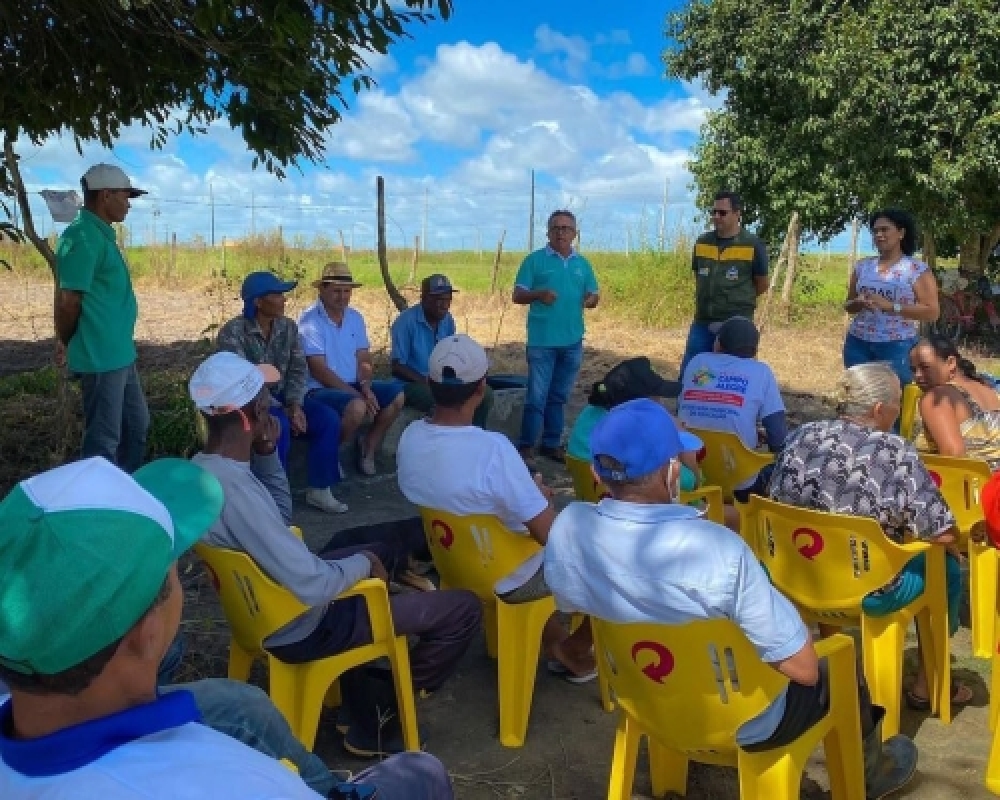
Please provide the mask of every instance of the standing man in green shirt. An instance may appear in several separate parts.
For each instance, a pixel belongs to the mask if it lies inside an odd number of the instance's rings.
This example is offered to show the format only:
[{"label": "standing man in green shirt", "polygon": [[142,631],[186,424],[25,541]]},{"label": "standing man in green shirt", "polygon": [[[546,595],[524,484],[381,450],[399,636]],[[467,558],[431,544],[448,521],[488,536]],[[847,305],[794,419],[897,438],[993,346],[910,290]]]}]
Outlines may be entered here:
[{"label": "standing man in green shirt", "polygon": [[685,370],[691,359],[698,354],[713,352],[717,332],[725,321],[736,315],[753,320],[757,297],[768,290],[768,258],[766,246],[759,238],[740,227],[743,202],[739,194],[731,191],[720,191],[715,196],[711,213],[713,230],[701,235],[696,241],[692,261],[696,284],[696,307],[678,377],[683,381]]},{"label": "standing man in green shirt", "polygon": [[540,454],[559,462],[565,462],[565,448],[560,444],[564,426],[564,408],[581,366],[584,328],[584,309],[594,309],[599,302],[598,285],[591,264],[572,247],[577,234],[576,217],[569,210],[556,210],[550,216],[548,222],[548,246],[530,253],[522,263],[515,279],[512,302],[530,306],[528,314],[526,351],[529,375],[518,450],[530,468],[534,466],[534,448],[541,435]]},{"label": "standing man in green shirt", "polygon": [[134,330],[137,318],[137,304],[125,258],[117,245],[113,223],[123,222],[130,208],[130,200],[147,193],[132,186],[125,172],[110,164],[98,164],[90,168],[81,179],[85,205],[61,235],[57,248],[57,287],[54,318],[58,349],[64,348],[69,370],[80,377],[83,397],[84,423],[82,457],[102,456],[130,473],[139,468],[144,459],[149,413],[137,372]]}]

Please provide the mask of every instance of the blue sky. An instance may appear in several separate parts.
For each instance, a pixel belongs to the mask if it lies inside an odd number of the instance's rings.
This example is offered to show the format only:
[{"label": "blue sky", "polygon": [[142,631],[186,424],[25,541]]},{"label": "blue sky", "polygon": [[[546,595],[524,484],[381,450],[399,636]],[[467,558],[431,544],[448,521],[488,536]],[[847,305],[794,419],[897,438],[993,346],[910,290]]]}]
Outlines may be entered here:
[{"label": "blue sky", "polygon": [[[536,221],[556,207],[570,207],[579,214],[584,248],[620,249],[657,242],[665,190],[667,236],[696,227],[686,160],[706,111],[719,103],[699,88],[663,77],[664,23],[673,2],[601,3],[513,0],[500,4],[458,0],[451,20],[412,28],[413,37],[371,62],[378,88],[351,99],[342,122],[329,131],[327,157],[321,165],[304,164],[281,181],[261,170],[254,171],[242,139],[221,122],[204,137],[174,137],[163,151],[149,151],[147,129],[127,129],[111,152],[88,145],[80,157],[69,138],[54,138],[37,147],[20,142],[25,177],[31,189],[76,187],[79,176],[95,160],[120,164],[150,195],[136,202],[128,220],[132,240],[138,244],[176,232],[180,240],[210,239],[213,197],[216,241],[281,228],[286,238],[342,235],[360,247],[371,247],[374,227],[374,177],[386,176],[390,245],[401,246],[423,232],[426,206],[427,249],[493,248],[502,230],[509,248],[520,249],[527,245],[531,169],[536,170]],[[48,230],[54,225],[37,198],[38,227]]]}]

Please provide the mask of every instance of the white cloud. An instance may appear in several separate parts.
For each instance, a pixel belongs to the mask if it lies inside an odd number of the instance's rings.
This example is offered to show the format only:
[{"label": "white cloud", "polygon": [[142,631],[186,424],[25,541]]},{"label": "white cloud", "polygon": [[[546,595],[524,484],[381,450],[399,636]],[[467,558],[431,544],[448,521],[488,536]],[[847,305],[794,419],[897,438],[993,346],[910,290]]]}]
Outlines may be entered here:
[{"label": "white cloud", "polygon": [[[135,202],[129,221],[136,242],[174,229],[181,239],[210,236],[213,200],[216,240],[281,227],[286,237],[323,235],[336,240],[339,230],[369,247],[374,223],[374,177],[386,176],[390,245],[408,247],[422,226],[425,191],[428,199],[428,236],[436,247],[470,246],[474,238],[493,241],[506,228],[509,248],[525,245],[531,169],[536,171],[536,209],[541,220],[554,207],[568,205],[583,212],[592,241],[623,247],[624,233],[647,208],[659,208],[667,181],[672,205],[689,203],[686,146],[709,110],[722,102],[698,85],[663,84],[674,95],[650,104],[627,92],[598,93],[585,84],[490,42],[479,45],[462,42],[442,45],[411,74],[394,76],[394,90],[378,87],[355,98],[341,121],[326,134],[327,154],[323,164],[288,170],[284,181],[251,166],[252,157],[239,134],[224,121],[213,123],[205,137],[171,139],[164,151],[148,151],[149,131],[136,125],[124,130],[113,152],[85,143],[81,157],[68,137],[52,137],[36,147],[19,140],[26,180],[32,188],[74,188],[86,167],[100,159],[117,163],[152,194]],[[619,74],[624,78],[651,73],[653,67],[641,53],[630,53],[627,32],[613,31],[594,38],[593,46],[618,47],[617,60],[606,66],[594,63],[592,45],[544,26],[536,31],[536,52],[571,61],[593,74]],[[377,67],[384,72],[395,64],[388,58]]]},{"label": "white cloud", "polygon": [[535,35],[536,48],[540,53],[556,55],[554,62],[572,78],[579,79],[583,77],[585,68],[590,59],[590,46],[584,37],[566,35],[552,29],[546,23],[536,28]]}]

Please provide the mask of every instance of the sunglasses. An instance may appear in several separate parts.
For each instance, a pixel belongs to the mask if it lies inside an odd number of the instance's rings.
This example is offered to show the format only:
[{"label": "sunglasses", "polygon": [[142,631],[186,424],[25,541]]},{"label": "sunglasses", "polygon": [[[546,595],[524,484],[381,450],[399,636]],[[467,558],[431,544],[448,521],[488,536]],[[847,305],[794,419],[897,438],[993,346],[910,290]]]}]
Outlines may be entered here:
[{"label": "sunglasses", "polygon": [[731,211],[722,209],[712,209],[709,214],[714,217],[716,216],[725,217],[732,213]]}]

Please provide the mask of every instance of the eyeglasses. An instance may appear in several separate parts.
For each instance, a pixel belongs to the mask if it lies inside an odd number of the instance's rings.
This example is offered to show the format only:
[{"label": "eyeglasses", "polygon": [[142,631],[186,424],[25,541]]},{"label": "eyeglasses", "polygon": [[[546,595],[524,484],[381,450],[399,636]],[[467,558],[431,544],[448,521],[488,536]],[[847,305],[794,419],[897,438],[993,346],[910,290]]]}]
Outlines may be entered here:
[{"label": "eyeglasses", "polygon": [[712,208],[709,214],[714,217],[717,216],[723,217],[727,216],[732,212],[728,210],[722,209],[716,209]]},{"label": "eyeglasses", "polygon": [[560,233],[571,233],[575,232],[575,227],[570,225],[560,225],[558,226],[552,226],[547,229],[551,232]]}]

